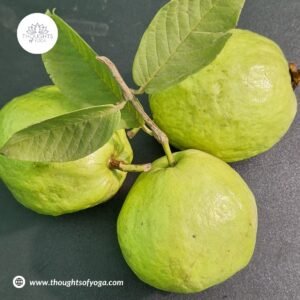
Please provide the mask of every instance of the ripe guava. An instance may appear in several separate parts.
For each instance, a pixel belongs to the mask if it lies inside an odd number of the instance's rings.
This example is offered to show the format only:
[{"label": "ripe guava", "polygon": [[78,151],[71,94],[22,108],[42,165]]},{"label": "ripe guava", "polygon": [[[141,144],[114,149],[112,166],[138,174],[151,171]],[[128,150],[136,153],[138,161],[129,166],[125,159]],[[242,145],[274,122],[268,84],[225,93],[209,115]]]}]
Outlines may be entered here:
[{"label": "ripe guava", "polygon": [[246,266],[250,261],[255,247],[257,227],[257,212],[255,198],[246,184],[238,174],[228,165],[219,159],[198,150],[187,150],[173,154],[176,162],[175,167],[169,167],[165,157],[154,162],[151,171],[140,175],[130,191],[120,213],[117,226],[119,243],[125,260],[136,275],[143,281],[159,289],[171,292],[185,293],[198,292],[224,281]]},{"label": "ripe guava", "polygon": [[215,60],[208,66],[174,86],[155,94],[150,97],[150,104],[155,122],[165,131],[173,145],[180,149],[194,148],[208,152],[228,162],[241,160],[249,158],[268,150],[282,138],[289,128],[295,116],[297,108],[297,101],[292,88],[288,64],[280,48],[272,41],[260,35],[244,30],[233,30],[231,37]]},{"label": "ripe guava", "polygon": [[[133,155],[131,147],[128,141],[124,130],[118,130],[103,147],[86,157],[73,162],[57,163],[47,163],[12,160],[4,156],[0,156],[0,177],[18,201],[25,206],[41,214],[54,215],[59,215],[73,212],[91,207],[110,199],[119,189],[126,177],[126,173],[118,170],[109,169],[109,161],[112,157],[127,163],[131,163]],[[36,90],[28,94],[16,98],[7,104],[0,112],[0,148],[16,132],[35,123],[81,108],[63,96],[55,86],[48,86]]]}]

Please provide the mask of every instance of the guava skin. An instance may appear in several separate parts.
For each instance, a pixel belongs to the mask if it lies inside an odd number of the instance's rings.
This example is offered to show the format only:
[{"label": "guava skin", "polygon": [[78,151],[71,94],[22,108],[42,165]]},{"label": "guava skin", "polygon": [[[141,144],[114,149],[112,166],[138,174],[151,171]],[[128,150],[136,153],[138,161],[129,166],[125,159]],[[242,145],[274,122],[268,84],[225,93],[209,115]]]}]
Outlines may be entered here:
[{"label": "guava skin", "polygon": [[[20,203],[37,213],[56,216],[81,210],[97,205],[109,199],[118,191],[125,179],[127,173],[116,170],[111,170],[108,165],[110,157],[130,163],[133,157],[132,150],[124,130],[118,130],[104,146],[92,154],[77,161],[62,163],[41,163],[12,160],[0,155],[0,176],[14,196]],[[0,148],[16,132],[33,124],[80,108],[60,94],[56,87],[50,86],[35,90],[36,97],[29,94],[16,98],[7,104],[0,112]],[[46,99],[38,97],[46,92],[49,97]]]},{"label": "guava skin", "polygon": [[289,128],[296,114],[297,108],[297,100],[292,88],[288,64],[281,50],[273,41],[252,32],[243,30],[232,30],[232,36],[216,59],[208,66],[178,84],[150,97],[150,105],[155,122],[165,131],[173,145],[180,149],[194,148],[208,152],[228,162],[243,160],[252,157],[268,150],[282,138]]},{"label": "guava skin", "polygon": [[168,168],[168,163],[165,157],[154,162],[151,171],[140,175],[130,191],[122,208],[117,222],[118,239],[125,260],[136,275],[144,282],[161,290],[180,293],[187,293],[200,292],[229,278],[248,264],[254,252],[257,228],[257,210],[254,196],[242,178],[228,165],[219,159],[198,150],[187,150],[173,154],[177,165]]}]

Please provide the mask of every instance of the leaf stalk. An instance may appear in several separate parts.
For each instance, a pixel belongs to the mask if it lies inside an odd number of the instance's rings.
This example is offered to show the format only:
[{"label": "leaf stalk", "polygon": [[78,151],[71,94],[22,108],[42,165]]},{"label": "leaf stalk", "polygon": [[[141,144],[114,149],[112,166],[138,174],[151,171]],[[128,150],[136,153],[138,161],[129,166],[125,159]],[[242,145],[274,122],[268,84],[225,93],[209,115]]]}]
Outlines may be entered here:
[{"label": "leaf stalk", "polygon": [[110,169],[115,169],[120,170],[124,172],[138,172],[138,173],[142,172],[146,172],[150,171],[152,166],[151,163],[145,164],[127,164],[121,161],[119,161],[115,159],[110,159],[109,164]]},{"label": "leaf stalk", "polygon": [[141,129],[141,127],[137,128],[134,128],[128,131],[127,134],[128,138],[131,139],[132,139],[138,134]]}]

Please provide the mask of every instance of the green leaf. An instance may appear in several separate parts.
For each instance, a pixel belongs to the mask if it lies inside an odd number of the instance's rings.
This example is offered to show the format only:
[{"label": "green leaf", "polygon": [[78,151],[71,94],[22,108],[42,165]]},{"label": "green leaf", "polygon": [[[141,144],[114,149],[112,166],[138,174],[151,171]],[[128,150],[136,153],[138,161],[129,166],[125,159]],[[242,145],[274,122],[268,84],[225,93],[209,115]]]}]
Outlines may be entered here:
[{"label": "green leaf", "polygon": [[141,87],[140,91],[145,91],[150,94],[157,92],[177,83],[206,66],[215,59],[231,35],[228,31],[235,27],[238,21],[240,13],[244,4],[245,0],[172,0],[161,9],[155,17],[146,31],[142,39],[134,61],[133,70],[133,75],[135,83]]},{"label": "green leaf", "polygon": [[[73,102],[78,104],[83,108],[107,104],[115,104],[121,101],[123,97],[122,92],[117,82],[106,65],[99,62],[96,59],[97,54],[72,28],[59,17],[53,13],[47,11],[47,13],[55,22],[58,28],[58,40],[54,48],[50,51],[42,56],[45,67],[47,71],[50,75],[52,80],[65,96],[69,98]],[[129,103],[122,112],[123,128],[131,128],[142,125],[141,119],[137,117],[136,111],[132,109],[128,109]]]},{"label": "green leaf", "polygon": [[81,105],[77,105],[64,96],[56,86],[53,85],[49,86],[44,86],[17,97],[10,101],[9,105],[3,107],[0,112],[0,148],[4,145],[11,136],[18,131],[32,125],[63,114],[69,113],[76,110],[82,109]]},{"label": "green leaf", "polygon": [[115,131],[119,128],[120,120],[120,110],[125,104],[115,106],[113,105],[106,105],[79,110],[50,119],[33,125],[15,133],[0,150],[0,153],[10,158],[20,160],[42,162],[52,162],[73,161],[84,157],[94,152],[103,146],[111,137]]},{"label": "green leaf", "polygon": [[121,89],[106,65],[99,63],[96,59],[97,54],[71,27],[55,14],[47,10],[47,15],[51,17],[55,22],[58,28],[58,40],[55,46],[48,52],[42,56],[45,67],[55,85],[62,91],[62,93],[73,101],[84,103],[90,106],[92,105],[113,104],[121,101],[122,97]]}]

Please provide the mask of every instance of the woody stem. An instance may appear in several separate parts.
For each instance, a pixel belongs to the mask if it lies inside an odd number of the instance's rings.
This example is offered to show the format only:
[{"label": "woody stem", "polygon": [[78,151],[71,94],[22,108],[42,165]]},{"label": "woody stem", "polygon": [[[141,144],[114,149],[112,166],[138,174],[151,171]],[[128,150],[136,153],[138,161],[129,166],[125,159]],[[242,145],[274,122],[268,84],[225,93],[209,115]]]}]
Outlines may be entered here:
[{"label": "woody stem", "polygon": [[151,129],[153,136],[162,146],[164,150],[170,166],[174,166],[175,162],[169,143],[169,140],[167,136],[154,122],[148,115],[145,111],[143,107],[132,91],[127,85],[115,65],[111,60],[103,56],[99,57],[98,55],[97,60],[103,63],[109,68],[117,82],[118,82],[123,92],[123,95],[126,101],[129,101],[136,110],[142,117],[144,120],[146,125]]}]

